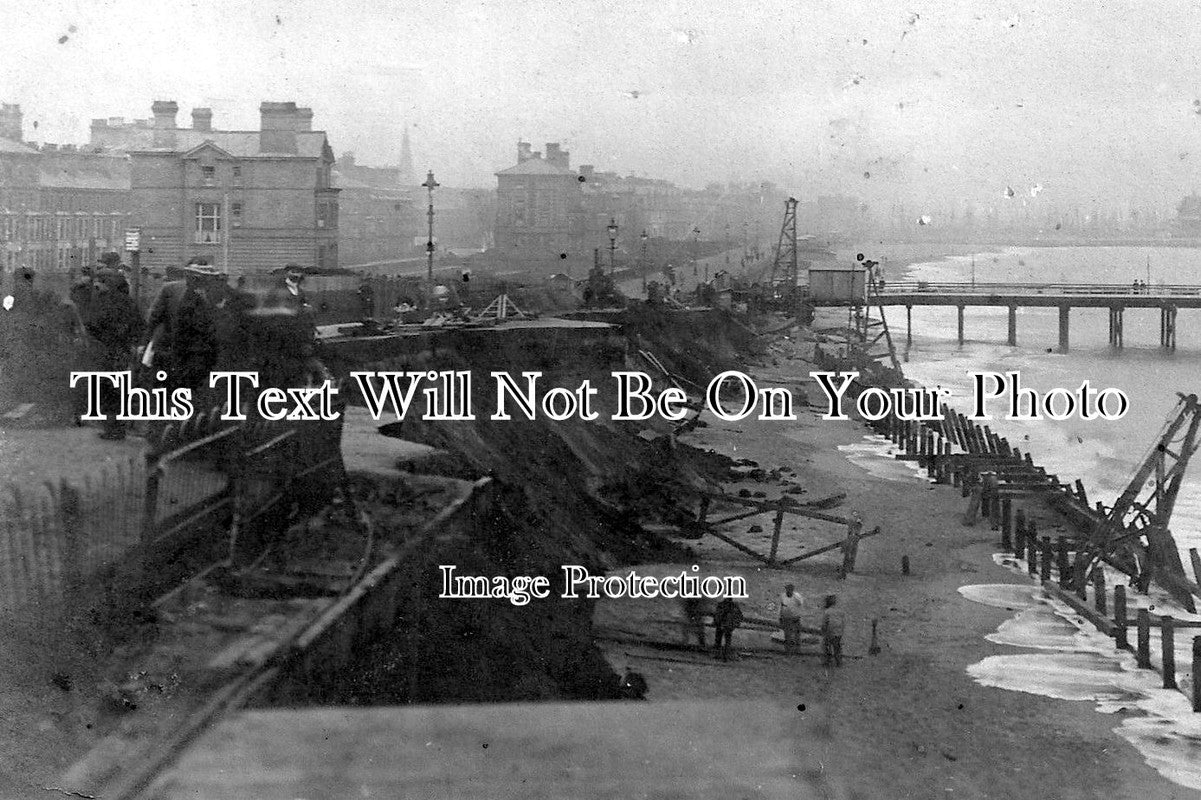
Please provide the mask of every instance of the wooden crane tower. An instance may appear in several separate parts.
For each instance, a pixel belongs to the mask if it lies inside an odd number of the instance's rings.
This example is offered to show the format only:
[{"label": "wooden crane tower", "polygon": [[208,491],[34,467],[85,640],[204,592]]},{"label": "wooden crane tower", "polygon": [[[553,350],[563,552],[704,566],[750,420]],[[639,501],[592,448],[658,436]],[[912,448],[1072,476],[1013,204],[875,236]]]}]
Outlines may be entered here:
[{"label": "wooden crane tower", "polygon": [[1101,560],[1132,576],[1138,588],[1144,591],[1153,579],[1191,612],[1195,611],[1193,597],[1197,586],[1186,577],[1175,540],[1169,530],[1169,523],[1185,472],[1191,457],[1198,447],[1197,435],[1201,422],[1201,404],[1195,394],[1178,394],[1180,400],[1149,453],[1140,464],[1128,485],[1092,532],[1088,546],[1092,557],[1079,560],[1075,581],[1085,581]]},{"label": "wooden crane tower", "polygon": [[788,296],[794,292],[798,282],[797,230],[796,210],[798,201],[790,196],[785,202],[785,213],[769,278],[768,284],[776,296]]}]

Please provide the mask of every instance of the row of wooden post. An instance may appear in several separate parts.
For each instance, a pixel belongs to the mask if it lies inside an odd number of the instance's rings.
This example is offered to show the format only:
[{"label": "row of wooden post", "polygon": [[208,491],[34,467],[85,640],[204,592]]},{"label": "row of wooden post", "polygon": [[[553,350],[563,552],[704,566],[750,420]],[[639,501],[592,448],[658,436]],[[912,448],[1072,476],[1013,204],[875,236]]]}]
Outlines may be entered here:
[{"label": "row of wooden post", "polygon": [[[1006,461],[1030,467],[1046,477],[1049,486],[1059,488],[1088,507],[1088,497],[1081,480],[1072,485],[1060,485],[1057,478],[1034,466],[1029,453],[1022,453],[989,429],[944,406],[942,421],[910,421],[892,415],[868,423],[918,462],[935,481],[960,487],[964,497],[972,497],[968,515],[974,518],[975,508],[1001,532],[1001,548],[1026,562],[1029,575],[1051,582],[1053,574],[1062,589],[1073,590],[1081,600],[1087,600],[1087,582],[1093,586],[1095,612],[1107,618],[1109,606],[1104,571],[1098,566],[1092,569],[1086,582],[1073,581],[1073,575],[1085,575],[1085,566],[1079,562],[1089,557],[1086,551],[1072,547],[1072,538],[1039,536],[1036,521],[1019,508],[1014,510],[1012,499],[998,491],[997,471]],[[1161,667],[1164,689],[1177,689],[1174,631],[1183,625],[1169,616],[1160,616],[1161,633]],[[1127,586],[1117,584],[1113,589],[1112,633],[1118,648],[1130,649],[1127,628],[1132,626],[1128,618]],[[1140,668],[1152,669],[1150,653],[1151,613],[1142,607],[1136,617],[1136,661]],[[1192,644],[1192,676],[1191,697],[1193,710],[1201,713],[1201,636],[1194,636]],[[981,464],[979,470],[949,458],[957,450],[962,454],[1001,457]],[[1201,623],[1182,623],[1185,628],[1201,628]]]}]

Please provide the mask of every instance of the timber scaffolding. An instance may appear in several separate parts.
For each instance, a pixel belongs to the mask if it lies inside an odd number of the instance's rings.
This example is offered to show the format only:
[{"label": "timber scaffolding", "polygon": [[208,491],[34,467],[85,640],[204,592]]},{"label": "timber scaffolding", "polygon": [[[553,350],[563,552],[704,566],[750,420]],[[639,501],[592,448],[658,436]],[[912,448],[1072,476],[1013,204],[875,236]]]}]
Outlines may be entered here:
[{"label": "timber scaffolding", "polygon": [[[1007,439],[944,404],[940,408],[941,420],[905,421],[894,414],[866,423],[901,449],[898,459],[917,462],[933,481],[957,486],[968,501],[963,524],[972,524],[978,513],[999,531],[1002,550],[1026,557],[1032,576],[1040,563],[1046,581],[1050,563],[1058,565],[1066,588],[1081,591],[1102,575],[1102,561],[1132,577],[1131,585],[1144,594],[1152,580],[1191,613],[1195,613],[1194,596],[1201,596],[1201,587],[1185,575],[1173,537],[1166,529],[1153,532],[1130,525],[1117,526],[1106,514],[1101,502],[1091,507],[1082,480],[1067,482],[1034,463],[1031,455],[1011,446]],[[1062,517],[1079,531],[1052,544],[1049,536],[1039,537],[1036,520],[1020,506],[1031,501]],[[1136,558],[1113,548],[1113,541],[1136,542],[1139,536],[1148,536],[1147,551]],[[867,388],[855,382],[850,389],[854,395]],[[1201,558],[1193,555],[1194,568],[1201,570]]]}]

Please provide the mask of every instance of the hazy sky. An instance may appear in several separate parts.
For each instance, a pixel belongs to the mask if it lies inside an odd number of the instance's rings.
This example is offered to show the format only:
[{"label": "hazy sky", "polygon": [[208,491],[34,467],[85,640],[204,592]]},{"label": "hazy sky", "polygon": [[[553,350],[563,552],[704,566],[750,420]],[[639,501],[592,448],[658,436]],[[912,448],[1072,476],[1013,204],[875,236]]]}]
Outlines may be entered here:
[{"label": "hazy sky", "polygon": [[257,128],[260,100],[294,100],[315,109],[315,125],[328,131],[336,153],[352,150],[366,163],[395,163],[403,123],[411,124],[417,170],[432,168],[443,183],[493,186],[492,173],[513,163],[516,139],[563,142],[578,163],[701,185],[709,180],[772,179],[806,196],[842,190],[878,204],[978,201],[1047,204],[1100,196],[1168,204],[1201,183],[1201,3],[1052,0],[1045,2],[777,2],[690,0],[522,2],[250,0],[5,0],[0,9],[5,51],[0,56],[0,99],[23,104],[29,139],[84,142],[90,117],[147,117],[152,99],[176,99],[184,126],[194,105],[213,105],[216,127]]}]

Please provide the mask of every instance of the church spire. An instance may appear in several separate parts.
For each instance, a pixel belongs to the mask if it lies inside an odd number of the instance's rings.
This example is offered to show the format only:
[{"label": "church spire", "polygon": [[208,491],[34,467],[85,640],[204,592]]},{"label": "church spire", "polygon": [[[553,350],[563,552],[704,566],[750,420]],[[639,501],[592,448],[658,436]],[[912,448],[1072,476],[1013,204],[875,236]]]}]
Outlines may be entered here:
[{"label": "church spire", "polygon": [[411,182],[413,175],[413,169],[411,147],[408,127],[406,123],[402,138],[399,170],[402,182],[407,183]]}]

